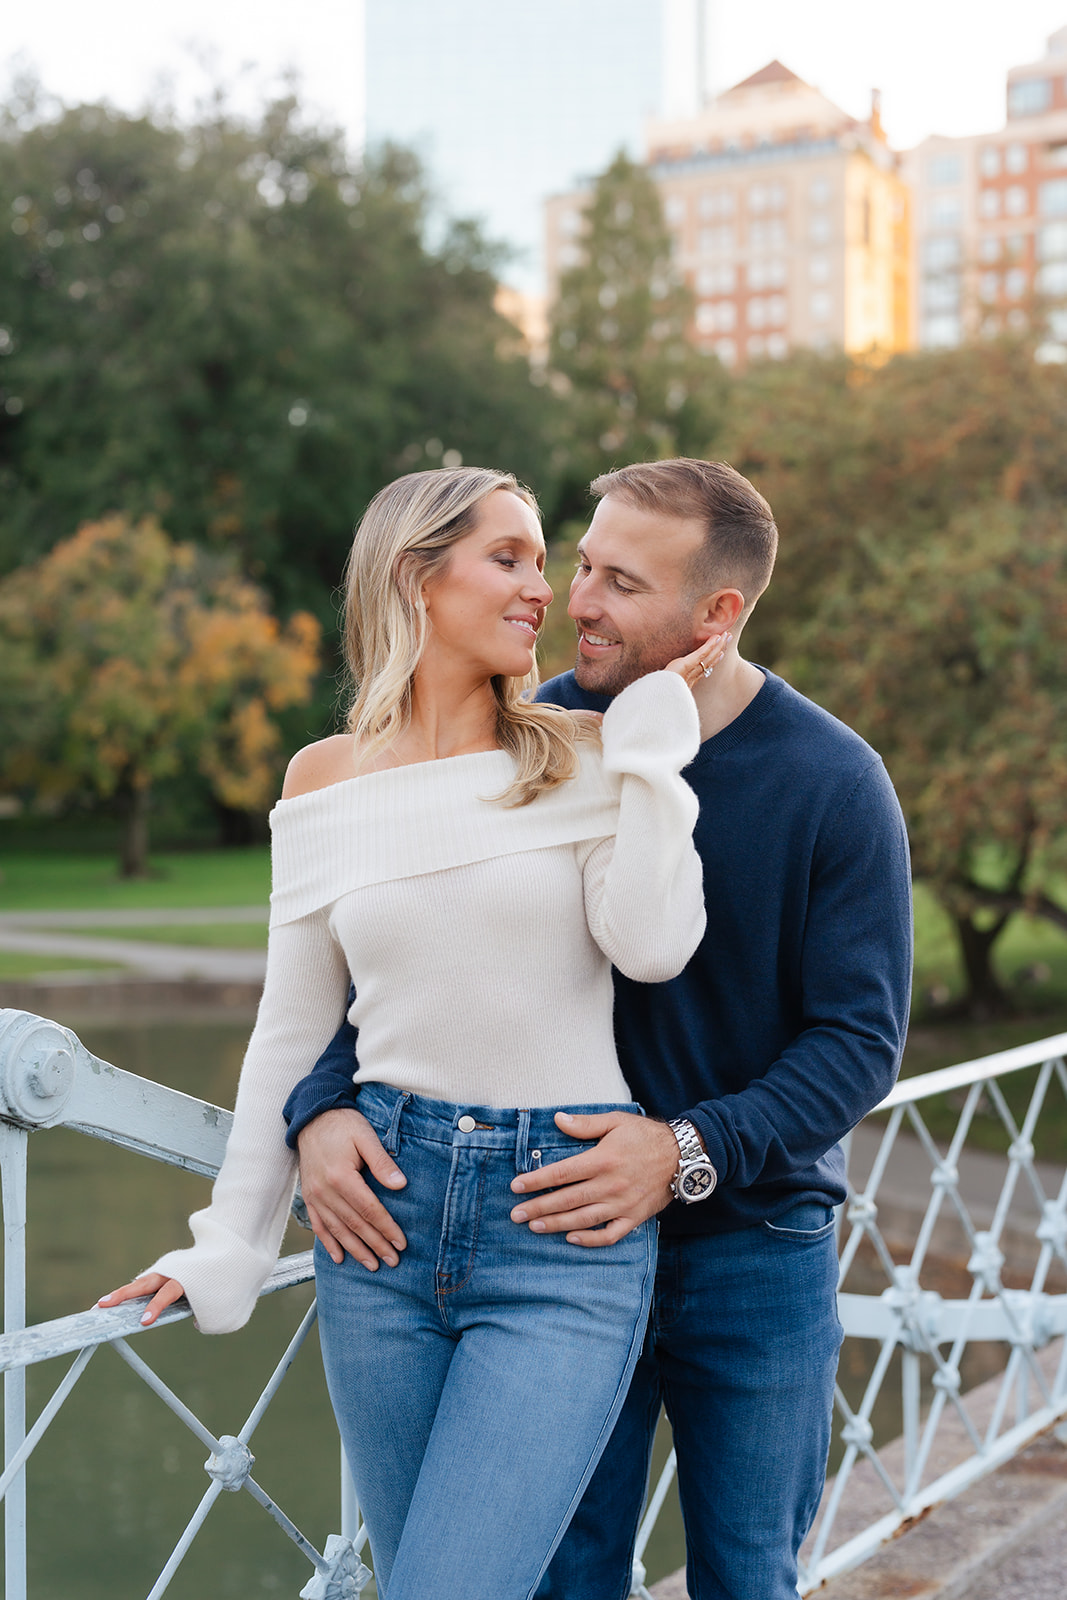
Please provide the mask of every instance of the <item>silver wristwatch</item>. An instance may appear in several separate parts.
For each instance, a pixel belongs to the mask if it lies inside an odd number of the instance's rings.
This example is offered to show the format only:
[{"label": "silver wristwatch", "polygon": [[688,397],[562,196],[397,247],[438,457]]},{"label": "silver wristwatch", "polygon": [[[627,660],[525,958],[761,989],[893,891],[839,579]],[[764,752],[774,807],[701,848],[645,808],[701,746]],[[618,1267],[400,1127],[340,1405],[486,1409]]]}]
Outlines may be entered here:
[{"label": "silver wristwatch", "polygon": [[675,1197],[685,1205],[705,1199],[711,1195],[717,1184],[717,1172],[707,1156],[695,1127],[687,1118],[669,1119],[668,1123],[678,1143],[681,1161],[670,1186]]}]

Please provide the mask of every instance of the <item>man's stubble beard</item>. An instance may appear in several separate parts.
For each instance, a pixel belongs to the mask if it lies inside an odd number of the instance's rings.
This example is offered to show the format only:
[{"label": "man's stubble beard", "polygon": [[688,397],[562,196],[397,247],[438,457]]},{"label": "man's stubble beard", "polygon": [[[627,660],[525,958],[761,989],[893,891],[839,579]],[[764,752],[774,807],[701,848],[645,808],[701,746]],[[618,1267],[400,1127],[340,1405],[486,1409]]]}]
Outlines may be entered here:
[{"label": "man's stubble beard", "polygon": [[588,660],[578,653],[574,670],[575,680],[579,687],[589,692],[615,696],[632,683],[651,672],[664,669],[669,662],[689,653],[698,646],[687,621],[665,629],[637,644],[622,644],[617,659]]}]

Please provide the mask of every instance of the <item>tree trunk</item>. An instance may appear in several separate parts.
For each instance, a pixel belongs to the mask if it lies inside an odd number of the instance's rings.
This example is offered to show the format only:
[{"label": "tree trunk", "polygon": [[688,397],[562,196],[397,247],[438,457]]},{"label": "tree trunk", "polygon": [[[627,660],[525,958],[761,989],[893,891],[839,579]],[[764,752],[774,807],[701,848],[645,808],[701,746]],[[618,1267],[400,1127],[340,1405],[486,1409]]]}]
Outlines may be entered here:
[{"label": "tree trunk", "polygon": [[953,918],[959,940],[967,987],[961,1008],[967,1016],[977,1021],[985,1021],[1013,1014],[1013,1007],[1010,997],[1000,984],[992,963],[993,946],[1008,921],[1008,915],[1000,916],[988,929],[977,926],[972,915],[955,914]]},{"label": "tree trunk", "polygon": [[120,877],[125,878],[139,878],[148,876],[148,818],[149,788],[128,782],[123,784],[118,796],[122,828],[120,848]]}]

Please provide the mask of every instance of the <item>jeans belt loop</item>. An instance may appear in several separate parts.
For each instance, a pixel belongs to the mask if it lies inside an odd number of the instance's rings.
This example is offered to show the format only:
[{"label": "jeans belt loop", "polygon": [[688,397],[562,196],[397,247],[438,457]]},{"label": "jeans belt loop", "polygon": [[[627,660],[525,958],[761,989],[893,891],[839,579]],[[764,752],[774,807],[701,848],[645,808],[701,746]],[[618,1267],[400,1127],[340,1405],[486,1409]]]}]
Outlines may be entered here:
[{"label": "jeans belt loop", "polygon": [[400,1120],[403,1112],[412,1095],[408,1092],[404,1091],[399,1093],[387,1131],[384,1143],[384,1148],[394,1159],[398,1157],[400,1148]]},{"label": "jeans belt loop", "polygon": [[515,1159],[516,1172],[521,1173],[529,1170],[528,1149],[531,1114],[530,1109],[518,1109],[517,1114],[517,1125]]}]

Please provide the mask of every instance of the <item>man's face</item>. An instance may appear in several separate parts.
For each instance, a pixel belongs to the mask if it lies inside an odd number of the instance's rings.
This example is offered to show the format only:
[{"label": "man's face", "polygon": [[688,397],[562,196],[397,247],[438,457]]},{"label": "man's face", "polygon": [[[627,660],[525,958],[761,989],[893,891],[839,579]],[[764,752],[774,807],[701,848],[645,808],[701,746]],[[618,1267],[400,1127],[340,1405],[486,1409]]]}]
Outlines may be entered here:
[{"label": "man's face", "polygon": [[614,696],[633,681],[695,648],[700,641],[696,631],[699,607],[684,583],[688,564],[704,537],[700,521],[662,516],[634,508],[620,498],[610,496],[600,501],[587,532],[579,544],[579,566],[571,585],[568,612],[577,625],[579,635],[575,677],[582,689]]}]

